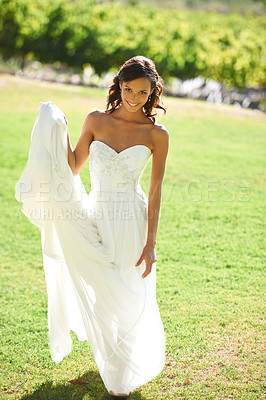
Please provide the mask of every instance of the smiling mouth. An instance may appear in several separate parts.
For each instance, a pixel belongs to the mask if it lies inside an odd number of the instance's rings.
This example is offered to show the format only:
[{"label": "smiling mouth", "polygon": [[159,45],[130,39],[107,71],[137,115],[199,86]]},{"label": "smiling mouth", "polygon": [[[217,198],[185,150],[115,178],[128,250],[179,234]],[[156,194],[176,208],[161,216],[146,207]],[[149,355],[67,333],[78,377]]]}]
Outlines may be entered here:
[{"label": "smiling mouth", "polygon": [[128,101],[127,102],[131,107],[135,107],[140,103],[131,103]]}]

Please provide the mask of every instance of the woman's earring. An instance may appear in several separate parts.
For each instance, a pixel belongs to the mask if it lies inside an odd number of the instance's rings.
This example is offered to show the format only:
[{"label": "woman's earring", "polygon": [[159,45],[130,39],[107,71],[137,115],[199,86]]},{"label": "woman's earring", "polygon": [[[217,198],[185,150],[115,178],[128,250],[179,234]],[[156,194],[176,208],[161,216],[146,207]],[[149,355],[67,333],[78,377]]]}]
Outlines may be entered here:
[{"label": "woman's earring", "polygon": [[151,99],[151,95],[149,95],[149,102]]}]

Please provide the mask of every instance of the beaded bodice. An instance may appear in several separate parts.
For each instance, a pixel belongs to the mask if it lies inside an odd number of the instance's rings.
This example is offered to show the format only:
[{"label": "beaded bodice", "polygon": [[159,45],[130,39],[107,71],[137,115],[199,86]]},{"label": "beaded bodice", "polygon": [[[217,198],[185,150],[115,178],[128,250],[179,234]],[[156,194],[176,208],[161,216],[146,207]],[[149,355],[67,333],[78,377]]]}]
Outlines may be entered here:
[{"label": "beaded bodice", "polygon": [[142,172],[151,154],[151,150],[145,145],[137,145],[127,148],[119,153],[103,142],[94,139],[90,146],[90,150],[89,163],[92,189],[99,186],[99,184],[113,187],[121,187],[121,185],[126,185],[133,188],[137,187]]}]

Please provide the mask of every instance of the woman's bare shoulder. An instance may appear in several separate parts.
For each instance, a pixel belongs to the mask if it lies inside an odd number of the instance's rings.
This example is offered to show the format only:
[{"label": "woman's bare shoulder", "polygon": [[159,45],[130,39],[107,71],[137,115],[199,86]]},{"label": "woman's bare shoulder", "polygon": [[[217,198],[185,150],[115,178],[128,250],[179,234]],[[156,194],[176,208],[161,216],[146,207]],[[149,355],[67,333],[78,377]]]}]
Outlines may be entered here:
[{"label": "woman's bare shoulder", "polygon": [[102,124],[104,119],[106,119],[107,115],[103,110],[96,109],[91,111],[87,114],[85,121],[85,123],[91,126],[92,127],[96,127],[98,123],[99,124]]},{"label": "woman's bare shoulder", "polygon": [[167,153],[169,145],[169,133],[168,131],[163,125],[159,124],[154,124],[150,132],[150,135],[152,143],[153,150],[153,154],[160,154],[165,153],[165,158]]},{"label": "woman's bare shoulder", "polygon": [[158,141],[168,141],[169,139],[169,133],[165,126],[161,124],[154,124],[152,128],[152,132],[151,133],[153,137],[153,140]]},{"label": "woman's bare shoulder", "polygon": [[87,115],[87,117],[92,118],[101,118],[107,115],[105,111],[97,109],[90,111]]}]

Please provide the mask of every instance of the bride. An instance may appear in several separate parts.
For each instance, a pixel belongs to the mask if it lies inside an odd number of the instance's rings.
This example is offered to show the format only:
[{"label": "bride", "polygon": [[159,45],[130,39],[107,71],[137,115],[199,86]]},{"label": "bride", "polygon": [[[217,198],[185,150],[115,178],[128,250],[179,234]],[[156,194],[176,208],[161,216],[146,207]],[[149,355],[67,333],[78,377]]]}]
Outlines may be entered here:
[{"label": "bride", "polygon": [[[48,298],[48,321],[51,358],[57,363],[71,352],[70,330],[74,331],[80,340],[88,340],[101,377],[110,395],[116,398],[125,398],[134,390],[154,378],[162,371],[165,360],[165,340],[163,326],[156,299],[156,258],[155,247],[161,200],[161,192],[169,143],[169,133],[165,127],[155,123],[156,109],[166,110],[161,101],[163,87],[153,61],[143,56],[136,56],[125,62],[114,77],[110,87],[105,111],[96,110],[89,113],[85,120],[80,137],[74,150],[71,145],[65,116],[53,102],[41,103],[39,114],[33,128],[28,164],[16,187],[16,199],[23,202],[22,210],[41,231],[43,259]],[[151,155],[152,165],[148,198],[140,186],[139,179]],[[86,193],[79,174],[89,157],[91,191]],[[42,218],[34,215],[35,210],[42,211]],[[44,182],[48,185],[43,199],[43,192]]]},{"label": "bride", "polygon": [[148,233],[146,243],[137,265],[145,259],[146,269],[143,278],[151,272],[152,264],[156,261],[155,248],[161,196],[161,188],[165,169],[165,165],[168,149],[168,132],[165,127],[156,124],[152,113],[156,107],[166,110],[160,103],[162,88],[161,80],[152,61],[145,57],[137,56],[126,61],[114,78],[110,88],[106,111],[95,110],[89,113],[85,120],[79,140],[73,151],[68,134],[68,161],[74,176],[80,172],[89,156],[89,146],[94,141],[103,142],[119,154],[128,148],[140,145],[144,145],[151,150],[153,157],[152,171],[149,192],[148,219]]}]

